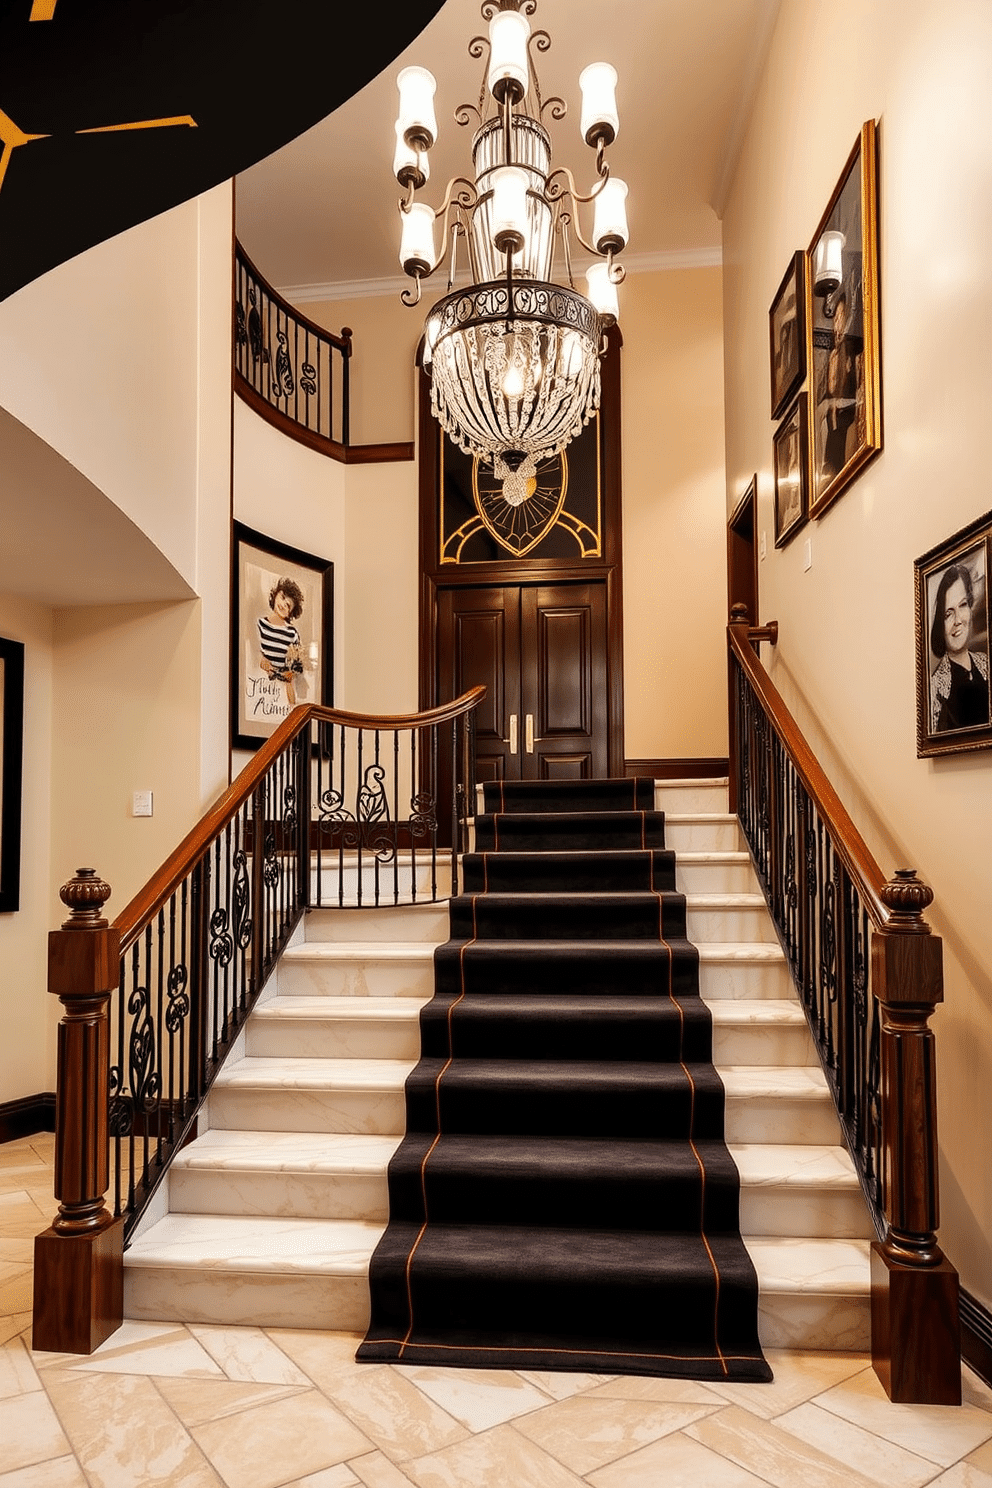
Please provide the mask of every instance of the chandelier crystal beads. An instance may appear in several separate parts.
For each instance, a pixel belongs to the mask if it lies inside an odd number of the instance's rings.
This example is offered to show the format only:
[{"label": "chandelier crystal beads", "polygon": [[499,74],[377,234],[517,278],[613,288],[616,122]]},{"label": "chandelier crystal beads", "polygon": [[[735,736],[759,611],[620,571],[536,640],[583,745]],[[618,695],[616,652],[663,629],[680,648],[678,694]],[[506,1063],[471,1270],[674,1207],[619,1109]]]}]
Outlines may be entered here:
[{"label": "chandelier crystal beads", "polygon": [[[616,257],[627,244],[626,184],[610,174],[604,152],[620,131],[615,98],[617,75],[609,64],[595,63],[581,73],[581,134],[596,155],[596,183],[588,194],[579,193],[570,170],[552,168],[551,140],[543,119],[562,120],[567,108],[559,97],[542,101],[531,50],[548,51],[550,36],[529,26],[538,0],[486,0],[481,9],[490,33],[469,43],[470,56],[487,59],[478,106],[463,103],[454,114],[460,125],[478,119],[472,147],[473,179],[453,178],[437,210],[414,198],[429,178],[428,153],[437,138],[434,77],[422,67],[407,67],[399,74],[400,105],[393,170],[406,195],[401,202],[401,264],[417,285],[402,297],[410,305],[420,302],[422,281],[448,263],[448,292],[426,316],[423,359],[431,378],[431,411],[458,446],[492,465],[509,498],[524,488],[538,461],[560,453],[598,409],[600,393],[599,359],[605,347],[605,333],[618,317],[617,287],[625,275]],[[598,260],[587,274],[588,295],[577,292],[572,277],[569,232]],[[464,289],[454,289],[458,243],[466,247],[472,283]],[[592,208],[592,238],[583,237],[578,220],[579,205]],[[553,282],[555,249],[562,247],[564,283]],[[439,254],[434,231],[440,221],[442,246]]]}]

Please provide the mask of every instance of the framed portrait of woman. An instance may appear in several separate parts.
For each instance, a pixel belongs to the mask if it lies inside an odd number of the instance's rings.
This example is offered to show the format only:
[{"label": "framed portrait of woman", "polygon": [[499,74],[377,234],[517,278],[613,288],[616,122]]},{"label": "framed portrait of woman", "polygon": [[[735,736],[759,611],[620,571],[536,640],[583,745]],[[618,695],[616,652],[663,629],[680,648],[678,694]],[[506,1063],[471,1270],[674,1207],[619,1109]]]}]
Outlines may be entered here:
[{"label": "framed portrait of woman", "polygon": [[268,738],[296,705],[311,702],[330,707],[333,700],[333,563],[235,523],[232,548],[231,693],[232,748],[255,750]]},{"label": "framed portrait of woman", "polygon": [[807,252],[807,316],[810,381],[811,517],[819,517],[882,448],[878,237],[877,137],[874,121],[865,122]]},{"label": "framed portrait of woman", "polygon": [[802,393],[774,435],[775,523],[775,546],[780,548],[786,545],[806,522],[808,513],[808,420],[807,395]]},{"label": "framed portrait of woman", "polygon": [[797,250],[776,294],[769,312],[771,395],[771,416],[776,419],[784,412],[792,396],[801,385],[806,375],[806,320],[805,253]]},{"label": "framed portrait of woman", "polygon": [[917,650],[917,755],[923,757],[992,747],[992,713],[990,709],[990,619],[988,581],[992,548],[992,511],[915,561]]}]

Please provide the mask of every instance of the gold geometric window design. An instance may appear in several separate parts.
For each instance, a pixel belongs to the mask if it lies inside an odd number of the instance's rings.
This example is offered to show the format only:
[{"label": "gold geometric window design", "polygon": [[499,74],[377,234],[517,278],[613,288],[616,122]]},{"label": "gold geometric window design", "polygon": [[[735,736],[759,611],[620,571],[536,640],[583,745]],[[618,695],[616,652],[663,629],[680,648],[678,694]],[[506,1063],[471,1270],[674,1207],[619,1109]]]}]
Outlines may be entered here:
[{"label": "gold geometric window design", "polygon": [[509,493],[493,474],[492,466],[462,452],[444,435],[441,442],[439,501],[440,565],[457,565],[557,558],[571,561],[602,560],[602,495],[600,487],[600,425],[598,415],[561,454],[538,463],[535,474]]}]

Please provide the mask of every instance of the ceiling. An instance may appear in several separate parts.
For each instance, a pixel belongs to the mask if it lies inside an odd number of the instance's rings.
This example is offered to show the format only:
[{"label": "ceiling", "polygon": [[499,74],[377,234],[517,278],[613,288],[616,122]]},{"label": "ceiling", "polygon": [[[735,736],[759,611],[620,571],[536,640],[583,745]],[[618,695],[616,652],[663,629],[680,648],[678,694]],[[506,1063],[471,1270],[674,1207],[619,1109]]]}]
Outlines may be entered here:
[{"label": "ceiling", "polygon": [[[553,47],[538,61],[542,95],[563,95],[571,106],[567,119],[551,128],[556,163],[571,166],[581,190],[593,184],[593,157],[578,133],[579,73],[590,61],[610,61],[619,72],[620,135],[608,154],[612,171],[629,182],[630,262],[715,260],[721,244],[720,217],[781,0],[598,0],[540,0],[531,27],[549,30]],[[397,187],[391,173],[399,68],[412,62],[426,66],[436,75],[439,140],[431,154],[432,180],[420,197],[438,205],[448,177],[468,171],[471,128],[460,128],[451,116],[458,103],[477,100],[484,66],[467,55],[468,40],[486,31],[477,0],[450,0],[397,61],[322,122],[237,178],[238,237],[268,280],[298,299],[321,298],[330,292],[357,293],[357,282],[394,280],[401,275],[398,257]]]}]

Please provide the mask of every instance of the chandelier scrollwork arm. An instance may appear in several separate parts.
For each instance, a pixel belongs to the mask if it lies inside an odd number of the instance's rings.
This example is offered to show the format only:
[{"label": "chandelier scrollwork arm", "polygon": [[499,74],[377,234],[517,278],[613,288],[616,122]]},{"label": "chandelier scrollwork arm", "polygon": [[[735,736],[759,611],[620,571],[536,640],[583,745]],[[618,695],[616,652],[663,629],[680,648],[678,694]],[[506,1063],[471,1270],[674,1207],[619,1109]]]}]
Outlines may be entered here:
[{"label": "chandelier scrollwork arm", "polygon": [[[497,0],[484,0],[480,12],[483,19],[489,21],[505,7]],[[532,16],[537,10],[537,0],[521,0],[514,7],[526,16]]]},{"label": "chandelier scrollwork arm", "polygon": [[412,308],[421,302],[422,292],[421,278],[417,276],[414,282],[414,288],[406,288],[401,291],[400,298],[402,303],[408,308]]},{"label": "chandelier scrollwork arm", "polygon": [[559,122],[567,116],[567,102],[558,96],[553,96],[541,103],[539,111],[539,119],[543,122],[545,112],[549,112],[552,120]]},{"label": "chandelier scrollwork arm", "polygon": [[454,117],[457,123],[463,127],[472,122],[470,115],[474,114],[477,118],[479,125],[483,123],[483,111],[479,106],[465,101],[454,110]]}]

